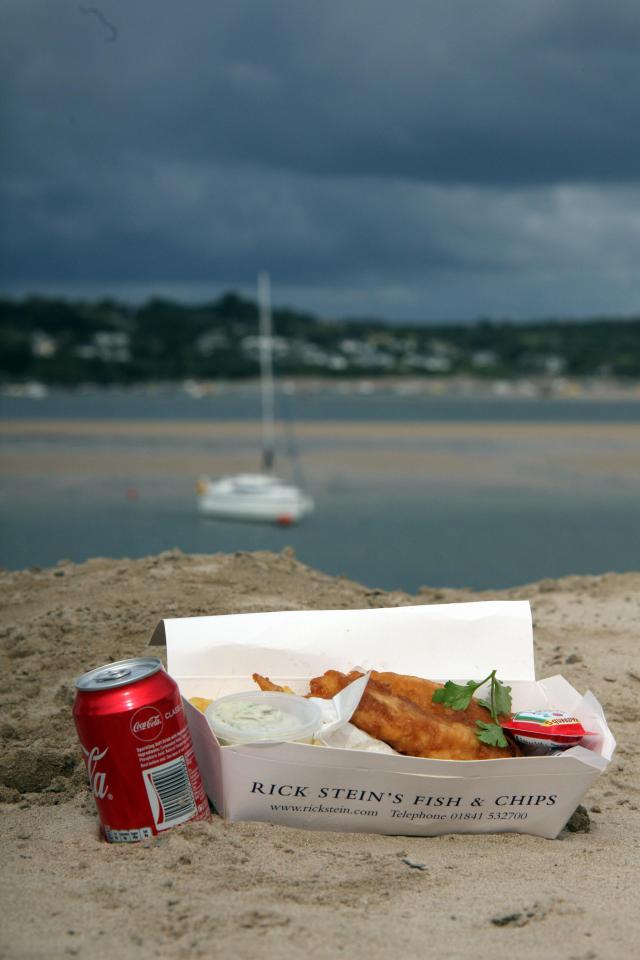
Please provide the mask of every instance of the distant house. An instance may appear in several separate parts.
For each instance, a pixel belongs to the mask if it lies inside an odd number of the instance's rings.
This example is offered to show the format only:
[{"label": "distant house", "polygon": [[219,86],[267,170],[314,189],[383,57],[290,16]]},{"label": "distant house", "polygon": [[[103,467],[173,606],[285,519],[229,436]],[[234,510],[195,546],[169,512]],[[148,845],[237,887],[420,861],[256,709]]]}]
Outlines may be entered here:
[{"label": "distant house", "polygon": [[130,340],[129,334],[124,332],[104,331],[99,331],[94,334],[91,342],[79,345],[75,350],[76,355],[82,359],[87,360],[97,359],[105,362],[126,363],[131,359]]},{"label": "distant house", "polygon": [[49,358],[54,356],[57,351],[57,344],[55,339],[48,334],[42,331],[34,331],[31,337],[31,350],[32,356],[40,358]]}]

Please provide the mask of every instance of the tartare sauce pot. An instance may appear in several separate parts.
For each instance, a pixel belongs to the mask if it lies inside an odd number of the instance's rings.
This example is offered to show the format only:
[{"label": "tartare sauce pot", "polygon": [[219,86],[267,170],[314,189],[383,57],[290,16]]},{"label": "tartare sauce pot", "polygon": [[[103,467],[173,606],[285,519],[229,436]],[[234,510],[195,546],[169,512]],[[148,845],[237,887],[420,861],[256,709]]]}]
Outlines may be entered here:
[{"label": "tartare sauce pot", "polygon": [[256,743],[292,742],[312,743],[322,724],[322,714],[318,705],[303,697],[292,694],[270,691],[251,691],[227,695],[216,700],[206,708],[205,716],[220,745]]}]

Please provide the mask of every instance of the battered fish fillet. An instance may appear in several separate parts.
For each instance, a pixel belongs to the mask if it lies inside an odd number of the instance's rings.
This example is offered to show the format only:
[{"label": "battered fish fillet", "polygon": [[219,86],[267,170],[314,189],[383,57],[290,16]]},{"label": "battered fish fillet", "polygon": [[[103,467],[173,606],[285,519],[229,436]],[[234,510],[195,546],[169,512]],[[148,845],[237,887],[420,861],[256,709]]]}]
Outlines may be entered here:
[{"label": "battered fish fillet", "polygon": [[460,722],[476,730],[476,721],[491,722],[491,716],[489,711],[473,698],[467,710],[458,711],[439,703],[433,703],[432,698],[435,691],[442,688],[443,684],[410,675],[401,675],[390,672],[383,672],[371,671],[371,678],[391,692],[399,696],[404,697],[423,709],[444,720]]},{"label": "battered fish fillet", "polygon": [[[387,743],[400,753],[411,756],[453,760],[468,760],[491,759],[513,756],[514,752],[510,746],[505,748],[493,747],[482,743],[478,740],[474,727],[456,718],[444,717],[430,706],[420,706],[411,700],[395,693],[388,686],[374,679],[370,679],[359,705],[351,719],[352,723],[370,735]],[[357,671],[345,674],[330,669],[323,676],[310,680],[310,695],[327,699],[332,697],[354,680],[364,674]]]}]

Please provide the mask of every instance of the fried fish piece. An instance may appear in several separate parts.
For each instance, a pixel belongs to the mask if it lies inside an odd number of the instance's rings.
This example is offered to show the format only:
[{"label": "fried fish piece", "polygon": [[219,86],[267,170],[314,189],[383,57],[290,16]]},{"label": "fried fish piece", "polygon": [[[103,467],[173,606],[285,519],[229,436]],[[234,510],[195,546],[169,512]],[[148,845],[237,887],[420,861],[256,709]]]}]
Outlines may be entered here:
[{"label": "fried fish piece", "polygon": [[432,699],[434,691],[441,689],[444,685],[433,681],[414,676],[385,672],[371,671],[371,678],[384,686],[391,692],[410,700],[418,706],[445,720],[455,720],[471,727],[475,730],[477,721],[492,722],[490,712],[475,699],[471,700],[469,707],[464,710],[455,710],[442,704],[434,703]]},{"label": "fried fish piece", "polygon": [[293,691],[287,686],[282,686],[274,683],[268,678],[256,673],[252,674],[252,678],[259,688],[264,691],[288,693],[292,695]]},{"label": "fried fish piece", "polygon": [[325,699],[331,699],[349,684],[360,677],[365,676],[362,672],[353,670],[348,675],[336,670],[327,670],[322,676],[311,679],[309,684],[310,688],[310,696],[313,696]]},{"label": "fried fish piece", "polygon": [[[474,728],[454,717],[445,717],[425,706],[420,706],[411,700],[391,691],[388,686],[370,678],[358,707],[350,721],[359,728],[374,737],[387,743],[400,753],[411,756],[455,760],[467,760],[490,759],[513,756],[513,750],[510,746],[503,748],[490,746],[479,741]],[[356,671],[346,674],[330,669],[325,674],[310,681],[310,695],[330,699],[363,673]]]}]

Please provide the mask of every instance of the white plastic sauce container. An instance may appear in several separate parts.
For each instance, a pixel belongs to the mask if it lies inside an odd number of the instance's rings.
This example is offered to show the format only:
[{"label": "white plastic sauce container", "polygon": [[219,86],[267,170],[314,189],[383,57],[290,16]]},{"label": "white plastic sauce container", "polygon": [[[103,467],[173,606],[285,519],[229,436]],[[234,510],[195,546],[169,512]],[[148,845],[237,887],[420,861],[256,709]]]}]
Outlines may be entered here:
[{"label": "white plastic sauce container", "polygon": [[321,710],[318,705],[300,696],[272,691],[250,691],[225,696],[215,701],[206,708],[205,715],[211,728],[221,745],[263,742],[276,742],[289,741],[311,743],[322,722]]}]

